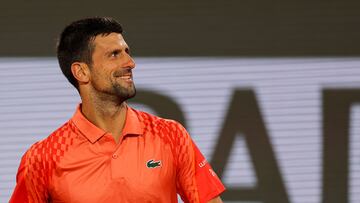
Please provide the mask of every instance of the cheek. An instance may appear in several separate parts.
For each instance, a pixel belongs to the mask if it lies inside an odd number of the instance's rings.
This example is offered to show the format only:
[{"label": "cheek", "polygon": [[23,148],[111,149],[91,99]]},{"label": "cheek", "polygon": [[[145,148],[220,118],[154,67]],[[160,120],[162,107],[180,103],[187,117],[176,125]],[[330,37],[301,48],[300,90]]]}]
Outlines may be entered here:
[{"label": "cheek", "polygon": [[95,64],[91,69],[91,74],[95,77],[100,77],[100,76],[102,77],[107,74],[107,70],[108,71],[106,67],[107,67],[105,64],[105,66],[101,64],[99,64],[95,66]]},{"label": "cheek", "polygon": [[116,65],[108,62],[109,63],[104,63],[95,65],[93,66],[91,72],[91,76],[93,80],[96,84],[108,84],[114,82],[113,71],[111,70],[116,70]]},{"label": "cheek", "polygon": [[91,73],[91,79],[93,84],[98,86],[101,85],[106,84],[108,80],[109,82],[110,77],[108,73],[104,71],[93,70]]}]

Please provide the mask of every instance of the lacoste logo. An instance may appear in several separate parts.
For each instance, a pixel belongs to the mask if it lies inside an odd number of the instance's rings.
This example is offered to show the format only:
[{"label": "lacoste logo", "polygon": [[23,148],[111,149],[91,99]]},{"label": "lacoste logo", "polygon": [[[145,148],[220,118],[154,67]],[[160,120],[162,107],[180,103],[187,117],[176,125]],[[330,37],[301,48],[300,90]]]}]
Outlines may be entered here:
[{"label": "lacoste logo", "polygon": [[152,168],[161,167],[161,161],[159,160],[160,161],[155,161],[152,159],[148,161],[146,165],[147,165],[148,168]]}]

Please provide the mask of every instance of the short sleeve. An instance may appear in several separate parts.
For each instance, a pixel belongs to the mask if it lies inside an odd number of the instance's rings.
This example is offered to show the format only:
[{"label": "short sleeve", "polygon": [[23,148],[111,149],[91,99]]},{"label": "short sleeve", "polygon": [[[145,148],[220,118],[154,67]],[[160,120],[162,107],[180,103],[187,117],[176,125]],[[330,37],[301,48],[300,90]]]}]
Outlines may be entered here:
[{"label": "short sleeve", "polygon": [[176,152],[177,156],[177,190],[181,197],[184,202],[206,202],[212,199],[218,195],[225,190],[225,188],[210,166],[206,161],[204,157],[199,150],[185,129],[178,123],[178,133],[177,148]]},{"label": "short sleeve", "polygon": [[212,168],[198,148],[194,142],[193,146],[195,154],[195,174],[197,186],[199,194],[200,202],[206,202],[218,196],[223,192],[224,192],[225,188],[221,181]]},{"label": "short sleeve", "polygon": [[25,179],[25,155],[24,155],[21,160],[20,166],[19,166],[16,178],[16,185],[10,200],[9,202],[12,203],[24,203],[29,202],[28,200],[28,196],[26,188]]},{"label": "short sleeve", "polygon": [[42,146],[36,143],[23,155],[17,174],[17,182],[13,193],[9,203],[30,203],[34,202],[39,203],[48,202],[49,198],[47,187],[47,180],[46,178],[47,174],[46,165],[43,158],[43,150]]}]

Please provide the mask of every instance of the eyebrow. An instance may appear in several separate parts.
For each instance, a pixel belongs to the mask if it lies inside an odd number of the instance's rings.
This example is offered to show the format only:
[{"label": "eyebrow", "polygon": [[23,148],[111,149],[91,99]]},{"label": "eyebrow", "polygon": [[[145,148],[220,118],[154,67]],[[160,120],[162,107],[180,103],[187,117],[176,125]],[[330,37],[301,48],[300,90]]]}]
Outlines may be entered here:
[{"label": "eyebrow", "polygon": [[[108,55],[116,51],[121,52],[123,49],[124,51],[124,49],[120,48],[116,48],[112,49],[108,51],[105,52],[105,55]],[[126,51],[129,55],[130,52],[130,48],[129,47],[125,47],[125,49],[125,53]]]}]

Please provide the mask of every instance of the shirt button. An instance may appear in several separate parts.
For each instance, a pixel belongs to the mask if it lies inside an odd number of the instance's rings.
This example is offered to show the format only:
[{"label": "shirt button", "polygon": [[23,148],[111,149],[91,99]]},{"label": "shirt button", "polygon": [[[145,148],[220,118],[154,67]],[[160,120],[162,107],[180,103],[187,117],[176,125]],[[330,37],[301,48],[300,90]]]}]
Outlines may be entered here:
[{"label": "shirt button", "polygon": [[118,157],[118,155],[117,154],[113,154],[112,157],[113,159],[117,159]]}]

